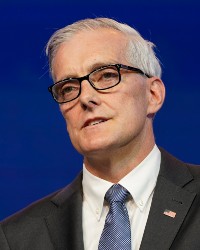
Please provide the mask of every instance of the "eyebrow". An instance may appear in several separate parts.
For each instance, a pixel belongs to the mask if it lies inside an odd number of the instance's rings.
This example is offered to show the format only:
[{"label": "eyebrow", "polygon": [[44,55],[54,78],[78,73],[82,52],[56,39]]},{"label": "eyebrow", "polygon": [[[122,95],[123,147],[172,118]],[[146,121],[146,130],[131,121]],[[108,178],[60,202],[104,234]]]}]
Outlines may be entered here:
[{"label": "eyebrow", "polygon": [[[93,71],[101,67],[108,65],[110,65],[118,63],[119,62],[107,62],[103,61],[105,62],[97,62],[88,67],[88,71],[87,69],[88,73],[86,74],[90,74]],[[72,78],[83,77],[81,76],[77,76],[79,75],[75,74],[69,73],[71,74],[65,74],[64,77],[60,78],[62,79],[56,81],[55,83],[61,81],[65,80],[66,79]]]},{"label": "eyebrow", "polygon": [[119,63],[117,62],[109,62],[111,61],[107,62],[103,61],[105,62],[99,62],[95,63],[89,67],[88,71],[91,72],[101,67],[114,64]]}]

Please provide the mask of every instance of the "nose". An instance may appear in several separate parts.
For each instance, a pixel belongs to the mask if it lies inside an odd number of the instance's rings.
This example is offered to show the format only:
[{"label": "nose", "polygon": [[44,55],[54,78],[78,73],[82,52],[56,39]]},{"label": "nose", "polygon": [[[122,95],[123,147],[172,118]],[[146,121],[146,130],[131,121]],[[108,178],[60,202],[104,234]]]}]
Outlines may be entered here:
[{"label": "nose", "polygon": [[101,104],[101,100],[100,93],[92,87],[88,80],[83,80],[81,84],[81,93],[79,97],[79,100],[81,104],[84,109],[92,109]]}]

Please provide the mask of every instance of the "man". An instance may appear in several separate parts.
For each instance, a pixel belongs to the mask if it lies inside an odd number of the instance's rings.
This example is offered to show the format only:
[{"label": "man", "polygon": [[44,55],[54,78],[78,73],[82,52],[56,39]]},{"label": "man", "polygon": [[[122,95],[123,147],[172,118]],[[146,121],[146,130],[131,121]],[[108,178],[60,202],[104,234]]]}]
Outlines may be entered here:
[{"label": "man", "polygon": [[[59,104],[62,114],[66,121],[68,131],[72,144],[84,158],[83,172],[70,184],[65,188],[39,201],[1,223],[0,240],[2,250],[49,250],[58,249],[62,250],[129,249],[153,250],[182,249],[195,250],[200,248],[199,230],[200,226],[199,196],[200,190],[200,167],[183,163],[156,146],[153,131],[153,120],[156,113],[162,106],[165,96],[165,88],[161,78],[161,69],[158,61],[153,51],[153,44],[143,39],[138,32],[127,25],[106,18],[85,19],[57,31],[48,42],[47,49],[51,71],[54,83],[49,89],[55,99]],[[109,201],[116,199],[116,196],[124,196],[123,201]]]}]

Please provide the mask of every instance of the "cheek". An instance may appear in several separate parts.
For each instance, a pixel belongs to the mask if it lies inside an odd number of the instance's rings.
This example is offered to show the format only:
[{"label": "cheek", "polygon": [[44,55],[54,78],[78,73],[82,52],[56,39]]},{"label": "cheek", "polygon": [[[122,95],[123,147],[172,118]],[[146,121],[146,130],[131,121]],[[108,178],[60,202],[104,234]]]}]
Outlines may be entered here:
[{"label": "cheek", "polygon": [[76,123],[77,125],[76,120],[75,118],[77,117],[73,116],[65,116],[65,118],[67,130],[70,135],[71,136],[74,132],[75,134],[76,128]]},{"label": "cheek", "polygon": [[76,129],[77,120],[77,116],[74,111],[73,113],[71,109],[69,109],[63,105],[64,106],[60,106],[60,110],[64,119],[65,119],[66,125],[67,130],[70,136],[71,138],[73,134],[75,129]]},{"label": "cheek", "polygon": [[69,118],[65,118],[67,131],[71,142],[75,148],[77,148],[78,151],[78,143],[79,145],[78,140],[79,136],[78,135],[78,130],[76,126],[75,127],[75,123],[73,123],[73,120]]},{"label": "cheek", "polygon": [[125,115],[127,120],[130,121],[135,122],[139,120],[143,120],[147,117],[148,100],[146,92],[146,90],[142,85],[141,88],[135,89],[137,88],[130,88],[128,92],[127,92],[123,95],[123,99],[121,101],[121,109],[122,111]]}]

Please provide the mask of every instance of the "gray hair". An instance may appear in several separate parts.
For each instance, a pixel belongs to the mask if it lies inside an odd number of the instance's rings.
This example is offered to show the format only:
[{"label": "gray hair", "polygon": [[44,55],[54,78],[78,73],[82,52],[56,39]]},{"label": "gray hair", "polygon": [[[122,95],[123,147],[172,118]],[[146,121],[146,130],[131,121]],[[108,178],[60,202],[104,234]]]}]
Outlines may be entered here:
[{"label": "gray hair", "polygon": [[46,54],[49,58],[49,62],[50,70],[53,76],[52,67],[53,61],[56,53],[60,45],[65,42],[69,41],[71,37],[79,32],[86,30],[95,30],[99,28],[104,28],[113,29],[121,32],[128,37],[129,41],[127,51],[125,55],[128,61],[135,67],[137,67],[147,74],[151,76],[156,76],[161,77],[162,70],[158,59],[155,54],[154,49],[155,45],[151,42],[146,40],[133,28],[126,24],[120,23],[112,19],[106,18],[96,18],[92,19],[86,19],[78,21],[72,24],[58,30],[52,35],[47,44],[46,50]]}]

